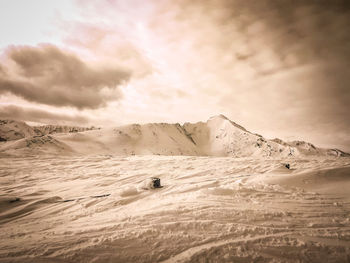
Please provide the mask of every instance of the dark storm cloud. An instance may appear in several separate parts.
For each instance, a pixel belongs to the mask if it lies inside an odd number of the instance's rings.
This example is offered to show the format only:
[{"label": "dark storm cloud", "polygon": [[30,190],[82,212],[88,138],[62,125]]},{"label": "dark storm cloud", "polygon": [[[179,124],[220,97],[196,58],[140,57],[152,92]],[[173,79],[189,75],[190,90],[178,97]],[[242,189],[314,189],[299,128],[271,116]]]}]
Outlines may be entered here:
[{"label": "dark storm cloud", "polygon": [[6,72],[3,66],[2,67],[0,63],[0,76],[7,74],[6,73]]},{"label": "dark storm cloud", "polygon": [[[258,1],[236,0],[203,0],[185,1],[178,1],[178,10],[176,18],[187,26],[195,20],[197,21],[198,31],[204,31],[207,26],[206,21],[213,25],[220,36],[216,37],[213,35],[206,37],[207,41],[200,39],[198,45],[215,45],[215,49],[221,48],[227,52],[232,52],[238,60],[248,60],[255,68],[258,73],[262,73],[266,70],[278,70],[282,67],[293,66],[311,62],[316,59],[323,59],[336,58],[345,62],[350,60],[350,50],[349,46],[350,36],[348,29],[350,25],[350,1],[342,0],[329,1],[297,0],[262,0]],[[258,57],[267,50],[271,51],[278,61],[274,67],[268,67],[264,57]],[[239,50],[235,43],[245,46],[243,52]],[[235,35],[235,31],[241,32],[240,39]]]},{"label": "dark storm cloud", "polygon": [[75,125],[88,124],[88,118],[78,115],[72,115],[52,113],[50,112],[33,108],[14,106],[16,105],[0,105],[0,119],[10,119],[35,122],[51,124],[63,123],[68,124]]},{"label": "dark storm cloud", "polygon": [[103,106],[110,100],[116,100],[120,98],[121,94],[118,89],[118,85],[129,79],[130,73],[118,68],[94,68],[83,62],[79,57],[61,50],[54,46],[50,45],[44,45],[37,47],[31,47],[25,46],[9,48],[6,53],[6,62],[0,67],[4,68],[0,72],[11,71],[11,74],[0,74],[0,94],[7,93],[11,93],[27,100],[33,102],[56,106],[69,106],[81,109],[88,108],[94,109]]}]

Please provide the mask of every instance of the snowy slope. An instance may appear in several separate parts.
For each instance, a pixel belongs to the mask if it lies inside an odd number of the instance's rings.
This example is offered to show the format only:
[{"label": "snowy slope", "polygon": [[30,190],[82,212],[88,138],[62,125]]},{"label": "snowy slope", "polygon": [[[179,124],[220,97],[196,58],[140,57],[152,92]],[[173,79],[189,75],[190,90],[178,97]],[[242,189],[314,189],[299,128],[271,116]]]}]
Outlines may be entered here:
[{"label": "snowy slope", "polygon": [[0,152],[4,152],[8,154],[22,155],[23,154],[41,154],[45,153],[54,154],[65,154],[74,152],[71,147],[47,134],[80,132],[82,131],[91,130],[92,128],[54,125],[38,126],[31,127],[24,122],[12,120],[0,120]]},{"label": "snowy slope", "polygon": [[24,122],[12,120],[0,120],[0,141],[8,141],[21,139],[27,137],[38,135],[41,135],[41,132],[32,127],[28,125]]},{"label": "snowy slope", "polygon": [[86,154],[99,153],[126,155],[199,155],[201,154],[197,149],[194,143],[186,135],[184,130],[180,124],[174,124],[159,123],[155,124],[150,124],[140,125],[136,124],[123,126],[122,127],[89,131],[75,134],[57,134],[55,138],[71,146],[77,152]]},{"label": "snowy slope", "polygon": [[98,128],[90,127],[69,126],[59,125],[54,125],[32,126],[28,126],[25,122],[13,120],[0,120],[0,141],[5,141],[16,140],[21,139],[27,137],[45,135],[49,134],[62,133],[67,133],[80,132],[84,131],[97,129]]},{"label": "snowy slope", "polygon": [[193,124],[189,123],[184,123],[184,128],[188,134],[192,137],[197,146],[207,155],[214,156],[232,156],[236,157],[255,156],[278,156],[282,157],[289,156],[294,156],[298,154],[296,148],[286,144],[286,145],[281,144],[274,141],[268,140],[259,135],[251,133],[241,126],[231,121],[223,115],[211,117],[206,123],[201,122]]},{"label": "snowy slope", "polygon": [[349,154],[342,151],[338,149],[327,149],[319,148],[308,142],[302,141],[291,141],[293,142],[288,142],[288,145],[290,145],[294,147],[301,153],[306,156],[309,155],[333,156],[340,157],[350,156]]},{"label": "snowy slope", "polygon": [[49,135],[44,135],[40,136],[35,136],[27,137],[17,140],[10,141],[3,145],[0,145],[0,152],[5,152],[8,154],[22,155],[41,154],[65,154],[72,153],[73,151],[70,146],[66,145],[65,143],[58,140]]}]

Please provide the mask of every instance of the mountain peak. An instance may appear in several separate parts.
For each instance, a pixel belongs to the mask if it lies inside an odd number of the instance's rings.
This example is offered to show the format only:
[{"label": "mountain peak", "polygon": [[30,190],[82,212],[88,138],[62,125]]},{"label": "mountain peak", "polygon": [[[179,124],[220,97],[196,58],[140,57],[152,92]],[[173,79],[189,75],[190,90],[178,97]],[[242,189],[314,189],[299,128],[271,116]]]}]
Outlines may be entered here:
[{"label": "mountain peak", "polygon": [[227,121],[233,125],[234,126],[242,130],[247,132],[247,130],[242,126],[232,121],[222,114],[218,114],[220,115],[211,116],[213,117],[209,118],[209,121],[216,120],[222,120]]},{"label": "mountain peak", "polygon": [[220,115],[215,115],[209,118],[209,120],[216,119],[220,119],[229,120],[227,117],[222,114],[218,114]]}]

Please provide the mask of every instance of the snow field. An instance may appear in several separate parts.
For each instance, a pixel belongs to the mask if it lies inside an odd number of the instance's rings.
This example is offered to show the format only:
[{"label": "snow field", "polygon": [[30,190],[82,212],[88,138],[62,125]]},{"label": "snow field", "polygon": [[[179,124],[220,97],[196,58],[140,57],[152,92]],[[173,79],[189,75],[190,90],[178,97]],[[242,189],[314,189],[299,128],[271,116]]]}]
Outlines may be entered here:
[{"label": "snow field", "polygon": [[[337,191],[336,184],[341,185],[349,181],[350,163],[348,158],[320,158],[277,160],[244,158],[212,157],[130,156],[97,155],[93,156],[73,156],[67,157],[37,156],[21,158],[0,158],[0,262],[234,262],[293,262],[297,261],[318,262],[346,262],[350,260],[350,203],[349,194]],[[161,178],[162,189],[144,189],[144,183],[152,176]],[[289,161],[292,169],[288,170],[282,164]],[[329,188],[319,186],[318,181],[322,185],[334,185]]]}]

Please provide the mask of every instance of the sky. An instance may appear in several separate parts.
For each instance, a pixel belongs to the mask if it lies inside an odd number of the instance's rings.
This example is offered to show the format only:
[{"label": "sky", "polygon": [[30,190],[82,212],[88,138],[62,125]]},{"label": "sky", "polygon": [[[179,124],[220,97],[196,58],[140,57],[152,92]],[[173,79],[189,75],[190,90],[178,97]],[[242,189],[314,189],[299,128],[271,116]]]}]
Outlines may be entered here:
[{"label": "sky", "polygon": [[133,123],[164,122],[177,123],[204,121],[214,115],[222,114],[249,130],[270,138],[277,137],[286,140],[306,140],[322,147],[335,147],[350,152],[350,32],[350,5],[348,1],[298,0],[165,0],[62,0],[58,1],[38,0],[0,0],[0,118],[24,120],[29,123],[58,124],[85,126],[115,126]]}]

